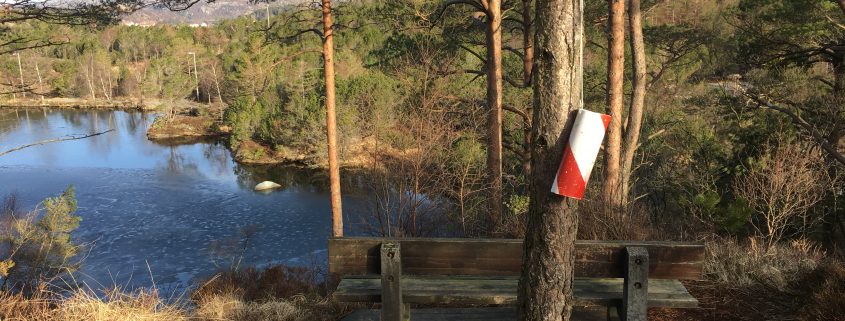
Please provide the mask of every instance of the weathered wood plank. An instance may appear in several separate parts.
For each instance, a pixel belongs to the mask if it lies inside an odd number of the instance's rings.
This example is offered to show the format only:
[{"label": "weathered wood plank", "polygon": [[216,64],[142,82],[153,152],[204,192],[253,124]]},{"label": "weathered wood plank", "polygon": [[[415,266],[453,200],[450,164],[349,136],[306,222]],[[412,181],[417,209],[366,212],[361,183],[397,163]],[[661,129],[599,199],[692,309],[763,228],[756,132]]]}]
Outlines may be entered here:
[{"label": "weathered wood plank", "polygon": [[647,266],[648,266],[649,256],[647,250],[641,247],[626,247],[627,257],[625,262],[627,274],[624,280],[623,289],[623,312],[622,319],[625,321],[647,321],[647,303],[649,291],[649,278]]},{"label": "weathered wood plank", "polygon": [[403,310],[402,283],[401,250],[399,242],[383,242],[381,245],[381,257],[380,262],[382,272],[381,277],[381,296],[382,300],[381,321],[403,321],[405,314]]},{"label": "weathered wood plank", "polygon": [[[493,276],[520,276],[522,253],[522,241],[511,239],[419,239],[411,238],[399,240],[403,249],[403,269],[407,274],[426,275],[470,275]],[[649,274],[650,278],[677,279],[700,279],[704,257],[704,244],[698,243],[636,241],[577,241],[576,246],[576,275],[580,277],[609,277],[616,278],[625,276],[625,247],[633,246],[646,248],[650,257]],[[330,272],[346,275],[380,274],[379,253],[379,245],[386,239],[378,238],[334,238],[329,240],[329,266]]]},{"label": "weathered wood plank", "polygon": [[[413,309],[412,313],[414,316],[413,321],[517,321],[516,309],[509,307],[495,307],[493,308],[449,308]],[[572,317],[572,321],[607,321],[606,315],[608,313],[603,309],[576,308],[573,312]],[[358,310],[342,319],[342,321],[379,321],[379,314],[378,310]]]},{"label": "weathered wood plank", "polygon": [[[442,304],[466,304],[511,305],[517,303],[517,292],[518,278],[512,277],[485,278],[465,277],[419,277],[405,276],[402,280],[404,303]],[[624,280],[616,278],[576,278],[574,285],[576,306],[615,306],[622,304]],[[694,308],[698,306],[698,301],[690,295],[684,286],[677,280],[650,279],[648,290],[648,307]],[[335,299],[344,302],[380,302],[380,278],[348,278],[342,280],[334,294]]]}]

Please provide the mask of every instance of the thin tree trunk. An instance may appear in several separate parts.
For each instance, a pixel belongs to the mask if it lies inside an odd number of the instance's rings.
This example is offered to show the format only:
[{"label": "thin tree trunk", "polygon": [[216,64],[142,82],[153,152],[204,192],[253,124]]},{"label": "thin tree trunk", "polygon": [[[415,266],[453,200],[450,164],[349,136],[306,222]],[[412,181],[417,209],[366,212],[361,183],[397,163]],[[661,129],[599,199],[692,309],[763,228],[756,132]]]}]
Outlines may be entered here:
[{"label": "thin tree trunk", "polygon": [[488,203],[488,212],[491,222],[491,231],[498,229],[502,216],[502,123],[502,39],[501,24],[502,20],[501,9],[501,0],[489,0],[487,10],[487,103],[489,108],[487,121],[488,139],[487,154],[488,186],[489,190]]},{"label": "thin tree trunk", "polygon": [[[532,8],[533,0],[523,0],[522,16],[523,20],[523,77],[524,83],[526,87],[530,86],[532,77],[533,67],[534,44],[532,29],[533,31],[533,25]],[[523,170],[525,177],[530,177],[531,173],[531,156],[530,147],[532,142],[531,125],[532,120],[528,117],[528,123],[524,125],[527,126],[524,133],[525,157],[523,160]],[[529,109],[526,114],[531,116],[531,110]]]},{"label": "thin tree trunk", "polygon": [[607,134],[608,138],[605,153],[605,177],[603,189],[603,194],[605,202],[612,206],[620,206],[619,195],[620,166],[622,131],[623,95],[624,61],[624,17],[625,13],[624,0],[608,0],[609,11],[608,28],[608,39],[609,43],[608,56],[608,62],[607,101],[611,118]]},{"label": "thin tree trunk", "polygon": [[522,14],[523,26],[523,79],[525,86],[530,86],[531,82],[533,63],[533,36],[532,29],[533,25],[532,14],[532,7],[533,0],[523,0]]},{"label": "thin tree trunk", "polygon": [[213,74],[213,77],[216,89],[219,102],[221,105],[223,102],[223,100],[219,82],[217,73],[216,72],[216,68],[217,66],[215,61],[211,69]]},{"label": "thin tree trunk", "polygon": [[583,106],[582,99],[583,10],[580,0],[537,0],[537,10],[535,47],[533,131],[534,141],[532,147],[532,175],[529,185],[530,201],[528,222],[524,246],[523,268],[518,291],[519,300],[518,309],[520,320],[527,321],[569,320],[573,304],[574,256],[574,244],[577,232],[576,200],[552,194],[550,190],[567,142],[571,114]]},{"label": "thin tree trunk", "polygon": [[340,177],[337,153],[337,133],[335,105],[335,79],[334,70],[333,27],[331,5],[331,0],[322,0],[323,45],[324,67],[326,94],[325,101],[327,117],[326,116],[327,126],[328,154],[332,214],[333,224],[333,236],[338,237],[343,237],[343,230]]},{"label": "thin tree trunk", "polygon": [[633,172],[633,161],[639,142],[646,91],[647,75],[647,63],[645,54],[642,24],[640,8],[640,0],[630,0],[628,11],[630,34],[630,44],[632,51],[633,67],[632,88],[632,99],[625,129],[625,137],[623,153],[623,160],[621,172],[621,192],[619,196],[621,201],[621,205],[626,205],[628,202],[630,189],[633,182],[631,179]]},{"label": "thin tree trunk", "polygon": [[37,62],[35,62],[35,68],[37,75],[39,83],[39,92],[41,100],[41,104],[44,105],[45,103],[44,91],[43,86],[43,80],[41,75],[40,72],[39,66]]},{"label": "thin tree trunk", "polygon": [[89,70],[87,66],[83,66],[80,62],[80,67],[84,67],[84,73],[86,80],[86,84],[88,85],[92,100],[96,99],[95,91]]}]

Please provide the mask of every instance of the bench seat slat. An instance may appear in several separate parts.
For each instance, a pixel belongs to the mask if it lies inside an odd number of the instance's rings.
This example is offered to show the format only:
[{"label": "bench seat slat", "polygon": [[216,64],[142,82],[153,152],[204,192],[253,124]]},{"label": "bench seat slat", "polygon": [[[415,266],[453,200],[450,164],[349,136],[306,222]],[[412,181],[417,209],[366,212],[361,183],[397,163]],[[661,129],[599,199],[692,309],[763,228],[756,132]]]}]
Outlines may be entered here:
[{"label": "bench seat slat", "polygon": [[[403,290],[403,299],[405,303],[433,304],[465,304],[508,305],[517,304],[517,294],[518,278],[506,277],[489,278],[467,277],[417,277],[410,276],[402,278]],[[623,278],[576,278],[574,286],[576,301],[575,306],[608,306],[621,302],[622,298]],[[653,279],[649,280],[648,303],[650,307],[693,308],[698,306],[698,302],[678,280]],[[334,294],[336,299],[343,302],[380,302],[381,290],[381,282],[379,278],[364,277],[360,278],[347,278],[342,280]]]},{"label": "bench seat slat", "polygon": [[[512,307],[488,307],[484,308],[436,308],[412,309],[413,321],[514,321],[518,320],[516,308]],[[572,313],[572,321],[608,321],[606,309],[576,308]],[[358,310],[347,316],[341,321],[380,321],[380,315],[378,310]],[[612,320],[618,321],[618,318]]]}]

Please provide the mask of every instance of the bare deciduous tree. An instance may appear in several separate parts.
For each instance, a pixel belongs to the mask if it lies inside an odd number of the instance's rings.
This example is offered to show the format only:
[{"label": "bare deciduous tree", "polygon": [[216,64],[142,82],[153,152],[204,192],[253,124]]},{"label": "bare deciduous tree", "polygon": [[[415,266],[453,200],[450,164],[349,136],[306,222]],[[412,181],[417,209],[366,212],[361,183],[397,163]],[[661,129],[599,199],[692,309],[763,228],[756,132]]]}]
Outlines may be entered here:
[{"label": "bare deciduous tree", "polygon": [[758,216],[751,218],[751,223],[760,235],[765,237],[770,248],[789,233],[803,232],[819,220],[808,216],[809,210],[825,197],[835,181],[828,173],[824,158],[820,152],[805,145],[789,144],[778,148],[775,152],[765,156],[758,168],[753,168],[748,174],[738,177],[734,183],[734,191],[737,196],[745,199]]}]

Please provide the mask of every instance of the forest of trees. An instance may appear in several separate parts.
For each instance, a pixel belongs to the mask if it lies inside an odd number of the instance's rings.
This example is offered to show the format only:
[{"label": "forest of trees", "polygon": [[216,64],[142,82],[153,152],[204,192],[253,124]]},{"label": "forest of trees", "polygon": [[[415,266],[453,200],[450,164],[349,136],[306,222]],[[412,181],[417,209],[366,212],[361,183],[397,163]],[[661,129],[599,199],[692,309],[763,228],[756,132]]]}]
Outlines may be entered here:
[{"label": "forest of trees", "polygon": [[[690,226],[739,235],[811,235],[829,241],[843,230],[842,184],[834,185],[842,169],[845,114],[843,110],[842,21],[845,13],[836,2],[826,1],[687,1],[645,1],[640,33],[625,12],[609,17],[605,3],[586,2],[584,103],[587,109],[605,112],[608,105],[620,111],[611,131],[604,163],[598,170],[586,203],[613,204],[624,212],[644,212],[653,224],[677,227],[678,219]],[[532,36],[524,31],[533,29],[531,1],[504,1],[500,66],[486,67],[491,59],[488,18],[471,5],[443,6],[437,1],[400,2],[350,1],[335,9],[338,135],[341,159],[369,169],[397,167],[381,180],[386,190],[407,189],[406,195],[431,195],[446,198],[463,235],[521,236],[530,166]],[[291,150],[324,160],[325,120],[319,9],[293,6],[274,12],[270,26],[260,14],[224,21],[211,27],[59,26],[31,20],[11,26],[5,38],[47,39],[56,45],[32,48],[0,57],[3,99],[46,97],[73,97],[102,100],[125,99],[167,105],[181,99],[224,108],[223,122],[232,128],[231,144],[256,143],[272,150]],[[786,170],[798,165],[819,179],[808,204],[796,210],[803,224],[774,233],[765,215],[781,202],[764,201],[767,192],[785,195],[786,191],[760,191],[748,186],[757,176],[771,177],[772,163],[797,161],[783,157],[795,150],[809,156],[806,164],[783,164]],[[401,214],[384,234],[417,235],[433,233],[419,212],[428,211],[421,200],[408,200],[410,212]],[[502,106],[501,141],[493,138],[499,120],[488,112],[491,101]],[[631,45],[606,34],[609,21]],[[498,68],[503,84],[482,81]],[[501,183],[502,202],[489,191],[497,189]],[[490,170],[490,165],[503,168],[500,177]],[[610,46],[623,54],[610,55]],[[489,203],[506,205],[491,210]]]},{"label": "forest of trees", "polygon": [[[845,24],[845,1],[823,0],[611,0],[585,1],[583,95],[585,109],[612,114],[607,142],[584,201],[570,209],[578,218],[578,239],[724,240],[761,242],[764,253],[798,241],[816,244],[835,257],[845,249]],[[545,79],[534,70],[544,58],[534,55],[537,11],[533,0],[447,1],[360,1],[336,2],[334,13],[334,65],[339,159],[352,170],[366,172],[374,195],[372,234],[389,236],[467,236],[524,237],[528,223],[530,184],[549,168],[532,168],[533,127],[562,129],[564,124],[534,124],[537,98],[531,89]],[[1,37],[0,60],[0,101],[40,97],[72,97],[96,100],[133,100],[165,106],[184,99],[223,110],[221,124],[231,128],[229,144],[246,158],[281,152],[307,155],[312,164],[326,164],[326,78],[324,74],[320,7],[304,5],[278,9],[268,21],[261,13],[220,22],[208,27],[55,25],[35,20],[11,24]],[[47,39],[50,46],[11,43],[9,39]]]}]

